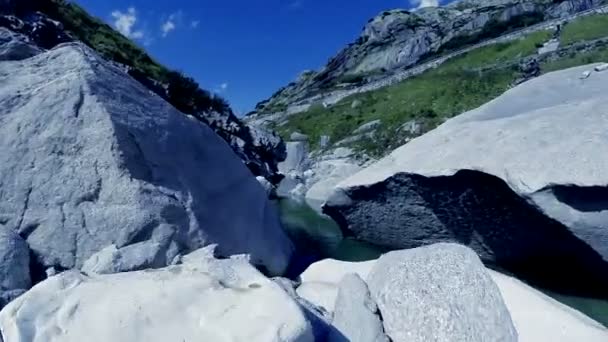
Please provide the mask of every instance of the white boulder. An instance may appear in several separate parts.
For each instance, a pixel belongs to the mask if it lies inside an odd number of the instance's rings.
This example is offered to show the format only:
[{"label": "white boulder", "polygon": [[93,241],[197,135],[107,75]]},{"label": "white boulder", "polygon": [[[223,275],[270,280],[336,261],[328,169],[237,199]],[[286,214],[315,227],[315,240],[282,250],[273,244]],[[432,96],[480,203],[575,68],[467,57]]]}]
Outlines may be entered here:
[{"label": "white boulder", "polygon": [[522,193],[532,193],[552,184],[575,184],[581,186],[591,186],[608,183],[605,171],[608,166],[608,158],[588,158],[589,154],[597,156],[597,146],[608,139],[603,133],[608,125],[604,109],[608,104],[605,94],[607,89],[608,74],[600,74],[583,82],[578,78],[585,70],[603,65],[590,65],[554,72],[531,80],[511,89],[498,98],[476,109],[449,120],[438,128],[397,149],[387,157],[342,182],[339,187],[371,185],[384,180],[397,173],[407,172],[433,176],[449,176],[462,169],[474,169],[494,175],[506,181],[516,191]]},{"label": "white boulder", "polygon": [[595,66],[594,70],[597,72],[600,72],[608,70],[608,63],[603,63],[603,64]]},{"label": "white boulder", "polygon": [[333,192],[336,185],[363,169],[356,161],[351,158],[352,150],[344,148],[338,148],[331,154],[323,157],[312,165],[312,169],[315,173],[313,177],[308,180],[309,187],[305,196],[306,202],[314,209],[320,212],[322,206]]},{"label": "white boulder", "polygon": [[581,313],[562,304],[516,279],[490,270],[492,278],[499,288],[519,336],[519,342],[534,342],[541,341],[564,342],[576,342],[580,341],[591,342],[597,342],[608,341],[608,330],[604,327]]},{"label": "white boulder", "polygon": [[182,259],[185,263],[160,269],[107,275],[86,276],[75,271],[69,271],[45,280],[11,303],[0,312],[0,328],[5,341],[16,342],[80,342],[187,341],[248,342],[252,341],[267,342],[313,342],[313,337],[310,325],[296,302],[276,284],[262,275],[243,258],[217,260],[211,257],[211,250],[200,250]]},{"label": "white boulder", "polygon": [[476,254],[467,247],[453,244],[435,244],[435,245],[408,250],[387,253],[378,260],[367,280],[372,297],[378,306],[382,317],[386,333],[393,342],[458,341],[476,342],[497,341],[517,341],[517,334],[498,288]]},{"label": "white boulder", "polygon": [[[250,254],[254,264],[265,267],[270,273],[279,274],[286,270],[293,247],[282,229],[275,209],[268,201],[264,190],[229,146],[206,125],[182,114],[117,68],[107,63],[86,46],[74,43],[63,45],[25,60],[0,62],[0,158],[0,215],[8,228],[22,235],[44,268],[56,266],[60,269],[80,268],[92,255],[113,244],[119,249],[143,242],[160,245],[154,264],[167,266],[177,254],[184,254],[210,244],[218,244],[218,254],[225,256],[245,253]],[[136,269],[146,265],[133,265]]]}]

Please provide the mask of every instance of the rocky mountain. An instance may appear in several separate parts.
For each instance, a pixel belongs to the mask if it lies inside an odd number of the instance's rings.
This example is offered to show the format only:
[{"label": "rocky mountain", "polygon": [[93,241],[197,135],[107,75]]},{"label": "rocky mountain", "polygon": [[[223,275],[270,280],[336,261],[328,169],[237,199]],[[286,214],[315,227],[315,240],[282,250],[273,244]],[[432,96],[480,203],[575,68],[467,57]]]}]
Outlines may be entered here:
[{"label": "rocky mountain", "polygon": [[279,112],[301,103],[309,103],[328,91],[359,86],[380,79],[385,78],[398,71],[476,43],[503,35],[518,29],[553,19],[564,17],[596,7],[606,2],[602,0],[503,0],[493,1],[469,0],[454,2],[447,6],[437,8],[427,7],[415,11],[397,10],[386,11],[371,19],[364,27],[359,37],[336,55],[321,70],[303,73],[299,79],[280,90],[267,100],[258,104],[255,112],[261,114]]},{"label": "rocky mountain", "polygon": [[256,176],[263,176],[273,183],[277,183],[281,177],[278,173],[277,164],[285,159],[285,147],[280,137],[273,133],[262,129],[249,127],[238,119],[224,100],[201,89],[195,81],[179,73],[171,71],[156,62],[141,49],[106,24],[88,15],[84,10],[74,3],[61,0],[12,1],[6,0],[0,8],[0,27],[5,27],[26,37],[39,49],[50,49],[61,43],[78,40],[82,41],[108,60],[112,61],[125,70],[133,77],[184,113],[189,114],[208,125],[227,142]]},{"label": "rocky mountain", "polygon": [[413,140],[371,166],[340,183],[325,207],[325,211],[340,224],[345,233],[366,241],[392,248],[411,248],[439,242],[455,241],[472,247],[487,264],[505,269],[539,286],[572,293],[584,293],[605,299],[608,281],[608,213],[606,205],[608,160],[596,151],[608,142],[605,132],[608,127],[608,101],[605,95],[608,90],[608,64],[594,64],[547,74],[511,89],[493,101],[450,120],[431,132]]}]

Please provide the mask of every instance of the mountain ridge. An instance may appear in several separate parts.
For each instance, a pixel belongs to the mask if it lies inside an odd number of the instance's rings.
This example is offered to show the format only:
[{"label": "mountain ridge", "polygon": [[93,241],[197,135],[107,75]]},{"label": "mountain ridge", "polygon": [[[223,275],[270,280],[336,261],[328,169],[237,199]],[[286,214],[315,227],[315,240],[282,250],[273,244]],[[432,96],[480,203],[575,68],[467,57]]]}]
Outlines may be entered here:
[{"label": "mountain ridge", "polygon": [[352,87],[361,86],[389,76],[395,72],[416,66],[422,61],[430,60],[448,52],[506,34],[518,29],[549,20],[565,17],[606,4],[604,0],[569,0],[557,1],[535,0],[498,0],[493,2],[471,1],[458,1],[443,7],[433,8],[423,8],[416,11],[398,10],[385,11],[369,20],[358,39],[348,45],[329,60],[327,64],[319,71],[305,73],[297,80],[280,89],[268,99],[260,102],[249,115],[281,112],[290,109],[295,112],[307,107],[296,108],[299,104],[308,102],[320,102],[317,95]]}]

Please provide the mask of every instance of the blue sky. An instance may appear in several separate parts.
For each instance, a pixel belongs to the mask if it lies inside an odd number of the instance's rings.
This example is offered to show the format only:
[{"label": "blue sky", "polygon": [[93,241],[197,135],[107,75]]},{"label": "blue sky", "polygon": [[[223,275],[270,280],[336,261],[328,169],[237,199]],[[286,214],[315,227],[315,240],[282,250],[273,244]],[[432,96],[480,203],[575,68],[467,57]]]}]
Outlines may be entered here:
[{"label": "blue sky", "polygon": [[[234,0],[75,0],[92,14],[106,21],[146,48],[153,57],[163,64],[181,71],[194,78],[206,89],[219,93],[228,100],[237,112],[242,113],[252,110],[256,103],[268,97],[279,88],[294,80],[301,71],[308,69],[318,69],[332,56],[348,43],[356,39],[367,20],[384,10],[396,8],[410,8],[420,5],[420,0],[261,0],[254,1]],[[422,0],[431,3],[437,0]]]}]

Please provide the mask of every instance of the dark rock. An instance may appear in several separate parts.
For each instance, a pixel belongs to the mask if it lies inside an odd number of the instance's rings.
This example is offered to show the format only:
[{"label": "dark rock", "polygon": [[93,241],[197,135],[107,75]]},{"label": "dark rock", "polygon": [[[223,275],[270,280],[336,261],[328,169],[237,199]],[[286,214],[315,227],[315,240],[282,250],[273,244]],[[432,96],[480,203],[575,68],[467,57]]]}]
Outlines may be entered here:
[{"label": "dark rock", "polygon": [[411,174],[398,174],[382,183],[367,187],[353,188],[348,191],[348,197],[353,201],[350,205],[326,207],[325,212],[334,218],[350,234],[364,240],[395,249],[412,248],[443,242],[455,241],[473,248],[484,262],[507,270],[540,286],[563,291],[572,291],[603,296],[608,285],[608,265],[602,256],[572,233],[570,229],[559,222],[548,217],[530,202],[516,194],[501,179],[480,172],[464,170],[448,177],[427,177]]}]

